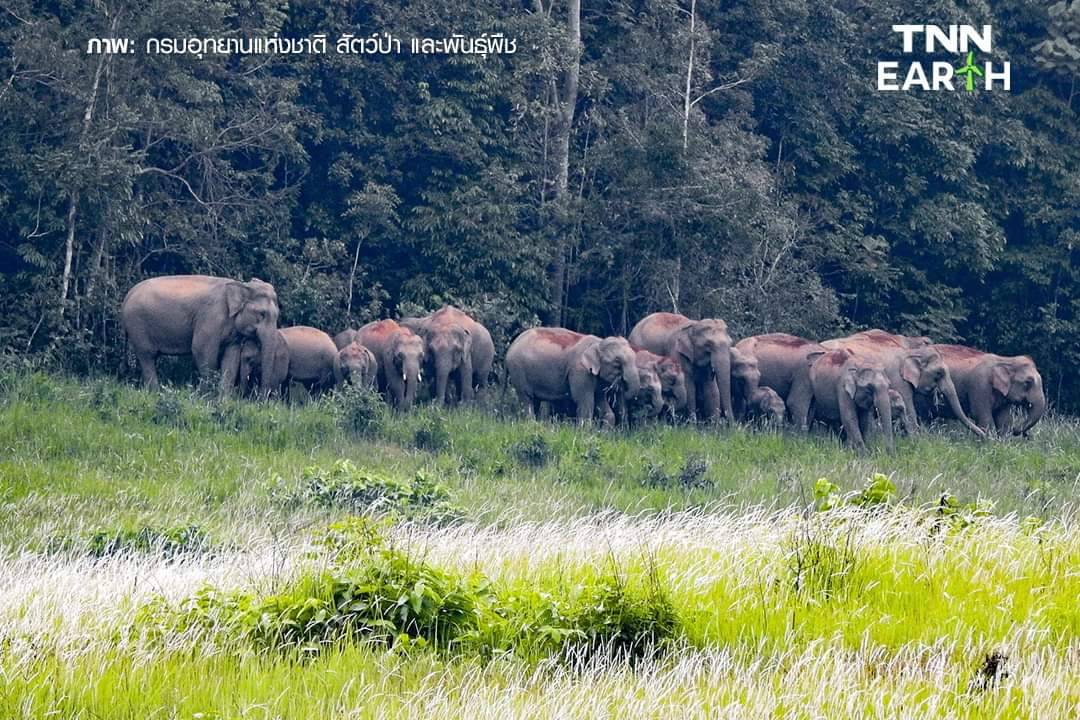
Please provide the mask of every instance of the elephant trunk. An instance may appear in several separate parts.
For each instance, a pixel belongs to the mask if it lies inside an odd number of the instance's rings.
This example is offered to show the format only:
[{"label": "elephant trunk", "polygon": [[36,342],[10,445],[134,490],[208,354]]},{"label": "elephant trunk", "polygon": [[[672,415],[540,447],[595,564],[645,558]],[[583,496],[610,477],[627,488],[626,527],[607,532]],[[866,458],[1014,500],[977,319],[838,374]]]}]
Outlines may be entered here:
[{"label": "elephant trunk", "polygon": [[687,390],[685,381],[674,384],[672,391],[675,405],[673,409],[676,410],[681,410],[686,407],[687,401]]},{"label": "elephant trunk", "polygon": [[641,389],[639,373],[636,365],[632,362],[625,362],[622,368],[622,381],[625,387],[625,391],[630,398],[637,397]]},{"label": "elephant trunk", "polygon": [[435,380],[435,404],[440,406],[446,403],[447,399],[447,389],[450,375],[453,370],[453,365],[449,357],[438,355],[435,360],[434,366]]},{"label": "elephant trunk", "polygon": [[1046,408],[1046,400],[1041,383],[1037,383],[1033,388],[1029,396],[1029,407],[1026,420],[1021,428],[1015,432],[1015,434],[1024,435],[1036,424],[1037,424],[1045,412]]},{"label": "elephant trunk", "polygon": [[962,407],[954,384],[950,376],[947,373],[940,384],[940,389],[945,397],[954,416],[960,420],[973,432],[980,437],[985,437],[985,432],[980,428],[967,416]]},{"label": "elephant trunk", "polygon": [[420,364],[418,360],[408,360],[403,364],[404,384],[404,392],[402,402],[402,409],[409,409],[415,401],[417,394],[420,381]]},{"label": "elephant trunk", "polygon": [[712,367],[719,393],[722,410],[725,416],[731,420],[735,420],[732,400],[731,377],[731,361],[730,350],[725,348],[722,352],[712,353]]},{"label": "elephant trunk", "polygon": [[273,381],[275,360],[277,344],[280,340],[276,326],[261,326],[257,331],[257,337],[260,344],[261,376],[261,388],[265,391],[269,390]]},{"label": "elephant trunk", "polygon": [[875,392],[875,406],[882,427],[887,449],[892,453],[895,449],[893,433],[892,412],[892,405],[889,397],[887,385]]}]

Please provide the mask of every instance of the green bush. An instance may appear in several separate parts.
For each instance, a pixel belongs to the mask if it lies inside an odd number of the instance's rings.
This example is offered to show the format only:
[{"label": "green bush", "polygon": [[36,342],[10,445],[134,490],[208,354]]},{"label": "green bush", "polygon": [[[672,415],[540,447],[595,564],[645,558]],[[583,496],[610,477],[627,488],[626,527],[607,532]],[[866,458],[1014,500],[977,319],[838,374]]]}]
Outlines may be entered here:
[{"label": "green bush", "polygon": [[643,486],[660,489],[679,489],[683,490],[708,489],[713,488],[713,481],[706,476],[710,466],[708,460],[699,454],[690,454],[684,458],[683,464],[677,473],[671,474],[660,464],[653,462],[649,462],[645,465],[644,476],[641,481]]},{"label": "green bush", "polygon": [[382,398],[376,390],[350,383],[346,383],[335,390],[330,400],[335,406],[339,424],[345,432],[355,436],[377,436],[385,429],[388,419],[388,409]]},{"label": "green bush", "polygon": [[520,464],[529,467],[538,469],[547,465],[556,455],[554,448],[550,445],[545,436],[539,433],[535,433],[527,437],[510,444],[508,448],[509,455]]},{"label": "green bush", "polygon": [[342,508],[355,512],[400,514],[410,518],[432,520],[445,522],[459,519],[465,514],[450,502],[448,489],[425,474],[419,471],[408,481],[365,471],[356,467],[349,459],[336,461],[330,469],[311,466],[303,470],[305,496],[320,506]]},{"label": "green bush", "polygon": [[134,528],[98,529],[81,538],[62,536],[53,537],[48,544],[48,549],[53,552],[83,551],[94,557],[103,557],[134,552],[159,554],[168,558],[183,554],[207,552],[214,546],[205,531],[197,525],[159,528],[148,526]]},{"label": "green bush", "polygon": [[451,436],[442,417],[438,415],[430,415],[422,421],[421,426],[414,432],[414,444],[417,449],[433,452],[440,452],[450,447],[452,440]]}]

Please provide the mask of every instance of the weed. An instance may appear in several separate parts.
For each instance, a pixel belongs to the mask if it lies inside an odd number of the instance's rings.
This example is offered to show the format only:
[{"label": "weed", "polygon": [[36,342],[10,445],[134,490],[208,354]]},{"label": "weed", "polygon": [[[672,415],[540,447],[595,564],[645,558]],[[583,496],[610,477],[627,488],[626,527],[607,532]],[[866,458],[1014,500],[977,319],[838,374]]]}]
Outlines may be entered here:
[{"label": "weed", "polygon": [[543,434],[534,433],[510,444],[508,448],[509,455],[520,464],[532,468],[541,468],[547,465],[555,456],[554,449]]},{"label": "weed", "polygon": [[414,444],[417,449],[435,453],[445,450],[451,446],[452,440],[450,433],[446,427],[446,423],[440,415],[431,415],[424,420],[419,428],[414,432]]},{"label": "weed", "polygon": [[381,396],[373,389],[348,383],[336,389],[331,399],[336,411],[339,424],[344,431],[354,436],[376,436],[381,433],[387,424],[389,411]]}]

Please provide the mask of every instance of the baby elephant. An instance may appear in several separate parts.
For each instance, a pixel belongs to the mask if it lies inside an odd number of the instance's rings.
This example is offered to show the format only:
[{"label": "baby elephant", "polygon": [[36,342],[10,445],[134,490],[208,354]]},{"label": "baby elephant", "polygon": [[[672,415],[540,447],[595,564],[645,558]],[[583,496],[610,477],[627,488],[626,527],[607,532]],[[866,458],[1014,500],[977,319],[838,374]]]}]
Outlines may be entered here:
[{"label": "baby elephant", "polygon": [[766,387],[757,387],[746,400],[745,417],[748,422],[760,419],[769,424],[781,425],[785,422],[786,406],[783,400],[774,389]]},{"label": "baby elephant", "polygon": [[338,361],[342,380],[362,387],[373,388],[376,383],[378,367],[377,361],[373,353],[359,342],[353,341],[338,351]]}]

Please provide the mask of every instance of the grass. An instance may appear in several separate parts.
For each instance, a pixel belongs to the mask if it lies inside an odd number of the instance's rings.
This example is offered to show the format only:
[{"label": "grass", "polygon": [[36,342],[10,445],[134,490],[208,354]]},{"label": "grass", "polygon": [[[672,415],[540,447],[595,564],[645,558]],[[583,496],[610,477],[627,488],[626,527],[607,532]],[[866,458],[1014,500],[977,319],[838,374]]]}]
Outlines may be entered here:
[{"label": "grass", "polygon": [[[1042,423],[1028,441],[979,443],[950,427],[899,440],[896,453],[856,456],[831,438],[720,428],[651,426],[623,434],[525,420],[490,396],[480,409],[392,415],[348,396],[295,405],[211,401],[184,389],[155,395],[105,379],[82,382],[23,370],[0,376],[0,718],[600,717],[1070,717],[1080,710],[1075,674],[1080,650],[1080,542],[1074,513],[1080,467],[1080,423],[1063,417]],[[610,652],[620,638],[641,632],[663,652]],[[223,600],[196,622],[190,611],[199,593]],[[347,520],[371,502],[384,520]],[[361,611],[341,601],[342,588],[367,603]],[[300,617],[287,634],[263,632]],[[283,645],[266,637],[307,638]]]}]

